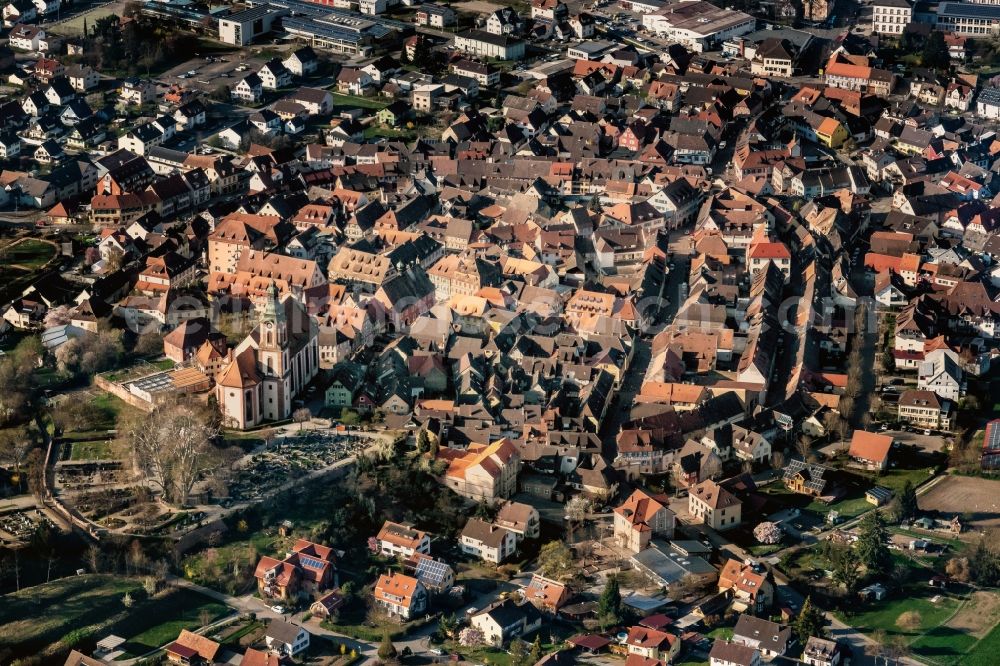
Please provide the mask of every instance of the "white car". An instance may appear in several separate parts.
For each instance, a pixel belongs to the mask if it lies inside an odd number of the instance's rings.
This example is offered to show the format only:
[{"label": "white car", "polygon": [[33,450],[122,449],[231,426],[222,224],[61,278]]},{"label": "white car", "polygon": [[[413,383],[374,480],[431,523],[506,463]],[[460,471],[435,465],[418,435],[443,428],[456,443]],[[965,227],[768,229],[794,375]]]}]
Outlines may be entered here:
[{"label": "white car", "polygon": [[281,605],[275,605],[271,607],[271,611],[272,611],[278,614],[284,614],[286,611],[285,607]]}]

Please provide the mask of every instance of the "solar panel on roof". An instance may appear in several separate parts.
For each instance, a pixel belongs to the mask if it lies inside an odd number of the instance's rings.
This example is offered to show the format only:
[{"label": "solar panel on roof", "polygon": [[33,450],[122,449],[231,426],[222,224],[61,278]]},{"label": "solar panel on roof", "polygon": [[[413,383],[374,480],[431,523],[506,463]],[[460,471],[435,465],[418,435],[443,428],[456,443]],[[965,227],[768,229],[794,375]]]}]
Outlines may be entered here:
[{"label": "solar panel on roof", "polygon": [[416,568],[416,577],[420,580],[433,585],[444,581],[447,577],[449,568],[448,565],[442,562],[428,558],[422,558]]},{"label": "solar panel on roof", "polygon": [[314,558],[310,557],[300,556],[299,560],[303,566],[318,569],[323,568],[324,563]]}]

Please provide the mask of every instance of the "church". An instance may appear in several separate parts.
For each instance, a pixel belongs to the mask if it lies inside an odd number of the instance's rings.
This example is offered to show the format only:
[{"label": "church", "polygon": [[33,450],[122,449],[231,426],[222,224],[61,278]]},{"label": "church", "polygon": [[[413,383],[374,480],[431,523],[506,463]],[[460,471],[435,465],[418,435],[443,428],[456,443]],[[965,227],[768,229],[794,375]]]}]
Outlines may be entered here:
[{"label": "church", "polygon": [[318,327],[300,303],[290,295],[280,298],[277,286],[272,282],[267,291],[256,328],[233,350],[231,361],[217,376],[216,395],[225,427],[247,429],[258,425],[265,421],[278,421],[290,418],[293,410],[293,400],[318,372]]}]

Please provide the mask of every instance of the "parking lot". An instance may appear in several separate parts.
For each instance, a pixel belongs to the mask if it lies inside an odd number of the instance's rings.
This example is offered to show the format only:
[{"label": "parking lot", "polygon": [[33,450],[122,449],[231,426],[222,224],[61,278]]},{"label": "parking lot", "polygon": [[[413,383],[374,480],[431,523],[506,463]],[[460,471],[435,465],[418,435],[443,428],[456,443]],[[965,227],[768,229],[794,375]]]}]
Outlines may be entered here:
[{"label": "parking lot", "polygon": [[[186,88],[193,88],[208,93],[222,85],[234,86],[245,74],[260,68],[267,60],[260,58],[248,58],[246,52],[195,57],[164,72],[156,81],[164,89],[157,92],[164,92],[172,85],[180,85]],[[242,71],[237,70],[242,67]]]}]

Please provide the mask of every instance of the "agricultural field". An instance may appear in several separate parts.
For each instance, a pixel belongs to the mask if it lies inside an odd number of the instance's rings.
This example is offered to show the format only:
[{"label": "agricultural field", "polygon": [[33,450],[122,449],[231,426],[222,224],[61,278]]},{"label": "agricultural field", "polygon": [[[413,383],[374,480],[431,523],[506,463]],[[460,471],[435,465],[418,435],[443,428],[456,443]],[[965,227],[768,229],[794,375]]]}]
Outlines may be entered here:
[{"label": "agricultural field", "polygon": [[[924,511],[935,511],[949,515],[959,515],[969,528],[979,531],[1000,526],[1000,480],[973,477],[949,476],[919,498],[919,508]],[[967,507],[977,507],[977,511],[969,512]]]}]

